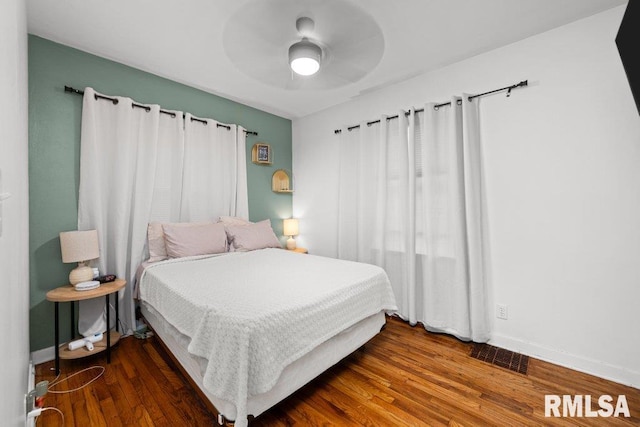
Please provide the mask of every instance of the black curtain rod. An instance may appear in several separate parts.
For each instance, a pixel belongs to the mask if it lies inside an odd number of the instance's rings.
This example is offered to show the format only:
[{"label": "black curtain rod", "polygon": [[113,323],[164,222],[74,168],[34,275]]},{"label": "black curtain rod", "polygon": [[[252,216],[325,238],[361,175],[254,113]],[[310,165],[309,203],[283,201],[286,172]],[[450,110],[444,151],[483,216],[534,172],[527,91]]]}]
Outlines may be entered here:
[{"label": "black curtain rod", "polygon": [[[509,97],[511,93],[511,90],[521,87],[528,86],[528,79],[512,85],[491,91],[469,96],[468,99],[470,101],[475,98],[491,94],[502,91],[507,90],[507,97]],[[446,102],[444,103],[437,104],[433,107],[436,111],[441,107],[451,105],[451,102]],[[381,121],[379,120],[370,121],[366,123],[368,127]],[[360,128],[360,125],[355,125],[347,128],[348,131],[352,131],[354,129]],[[387,121],[397,119],[399,115],[395,115],[386,118]],[[342,132],[342,129],[337,129],[333,131],[336,135]],[[416,113],[424,111],[424,109],[416,109],[415,111]],[[405,116],[409,116],[411,112],[404,112]],[[462,101],[458,99],[457,104],[461,105]]]},{"label": "black curtain rod", "polygon": [[[65,86],[63,91],[80,95],[84,95],[84,91],[69,86]],[[115,105],[120,101],[116,98],[109,97],[97,94],[95,94],[95,99],[102,99],[110,101]],[[150,111],[150,107],[140,104],[132,103],[132,107],[141,108],[146,110],[147,112]],[[173,112],[160,109],[160,113],[169,115],[175,118],[176,114]],[[205,120],[191,117],[191,121],[195,121],[200,122],[206,125],[209,123]],[[231,126],[217,123],[217,127],[223,127],[230,131]],[[257,137],[258,133],[254,131],[244,130],[246,134],[255,135]],[[183,113],[183,118],[187,117]]]}]

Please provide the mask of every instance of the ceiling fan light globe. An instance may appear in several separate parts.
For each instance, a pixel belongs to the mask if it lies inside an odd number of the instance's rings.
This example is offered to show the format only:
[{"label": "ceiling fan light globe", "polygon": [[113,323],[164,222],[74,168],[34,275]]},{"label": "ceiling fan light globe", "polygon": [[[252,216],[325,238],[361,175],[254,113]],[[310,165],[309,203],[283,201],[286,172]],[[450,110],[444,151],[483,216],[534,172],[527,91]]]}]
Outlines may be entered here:
[{"label": "ceiling fan light globe", "polygon": [[303,40],[292,45],[289,49],[289,62],[292,70],[298,74],[306,76],[314,74],[319,70],[322,56],[322,51],[320,47],[304,39]]},{"label": "ceiling fan light globe", "polygon": [[307,76],[315,74],[320,68],[320,64],[315,59],[311,58],[298,58],[291,61],[291,67],[294,72],[300,75]]}]

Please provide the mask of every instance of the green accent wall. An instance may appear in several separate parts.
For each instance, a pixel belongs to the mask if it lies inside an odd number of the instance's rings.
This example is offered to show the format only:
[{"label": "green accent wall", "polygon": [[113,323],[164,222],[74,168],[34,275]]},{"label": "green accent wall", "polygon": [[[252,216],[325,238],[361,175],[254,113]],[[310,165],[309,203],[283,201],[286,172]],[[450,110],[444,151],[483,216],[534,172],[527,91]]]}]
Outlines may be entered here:
[{"label": "green accent wall", "polygon": [[[109,95],[127,96],[140,103],[158,104],[163,108],[188,112],[200,117],[212,118],[225,123],[235,123],[260,134],[247,137],[247,165],[250,220],[255,221],[270,218],[276,235],[282,236],[282,218],[290,218],[292,211],[291,194],[279,194],[271,192],[271,176],[276,169],[283,168],[291,170],[291,121],[274,115],[146,72],[35,36],[29,35],[29,164],[30,242],[30,338],[31,352],[54,345],[54,304],[45,300],[46,292],[68,282],[68,275],[74,265],[62,263],[59,242],[59,232],[77,229],[77,216],[82,96],[63,92],[66,85],[79,89],[92,86],[96,91]],[[251,148],[256,141],[271,144],[273,152],[273,165],[256,165],[251,162]],[[61,304],[61,341],[69,340],[69,304]]]}]

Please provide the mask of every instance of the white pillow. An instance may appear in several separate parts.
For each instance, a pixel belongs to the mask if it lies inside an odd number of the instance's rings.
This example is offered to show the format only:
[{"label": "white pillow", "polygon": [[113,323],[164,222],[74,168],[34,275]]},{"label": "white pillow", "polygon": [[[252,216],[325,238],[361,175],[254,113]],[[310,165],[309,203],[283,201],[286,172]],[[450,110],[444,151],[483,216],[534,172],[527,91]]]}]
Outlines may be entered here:
[{"label": "white pillow", "polygon": [[270,220],[268,219],[259,222],[242,225],[229,225],[225,226],[227,235],[229,241],[237,251],[247,251],[268,248],[280,248],[282,247],[271,226]]},{"label": "white pillow", "polygon": [[223,253],[227,251],[227,237],[224,225],[217,223],[209,223],[197,225],[192,224],[188,226],[180,224],[163,224],[163,228],[167,254],[171,258],[178,258],[190,256]]}]

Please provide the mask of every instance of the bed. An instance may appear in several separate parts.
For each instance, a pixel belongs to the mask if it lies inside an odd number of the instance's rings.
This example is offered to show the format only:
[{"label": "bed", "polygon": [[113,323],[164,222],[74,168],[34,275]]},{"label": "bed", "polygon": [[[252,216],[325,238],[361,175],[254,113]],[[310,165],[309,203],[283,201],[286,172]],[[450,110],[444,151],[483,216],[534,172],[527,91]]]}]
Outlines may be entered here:
[{"label": "bed", "polygon": [[246,426],[248,416],[256,417],[359,348],[379,332],[385,323],[385,313],[396,310],[395,300],[386,273],[380,268],[372,265],[297,253],[277,247],[200,256],[190,256],[150,263],[141,270],[138,282],[138,292],[141,311],[146,321],[219,414],[218,421],[235,420],[235,426]]}]

